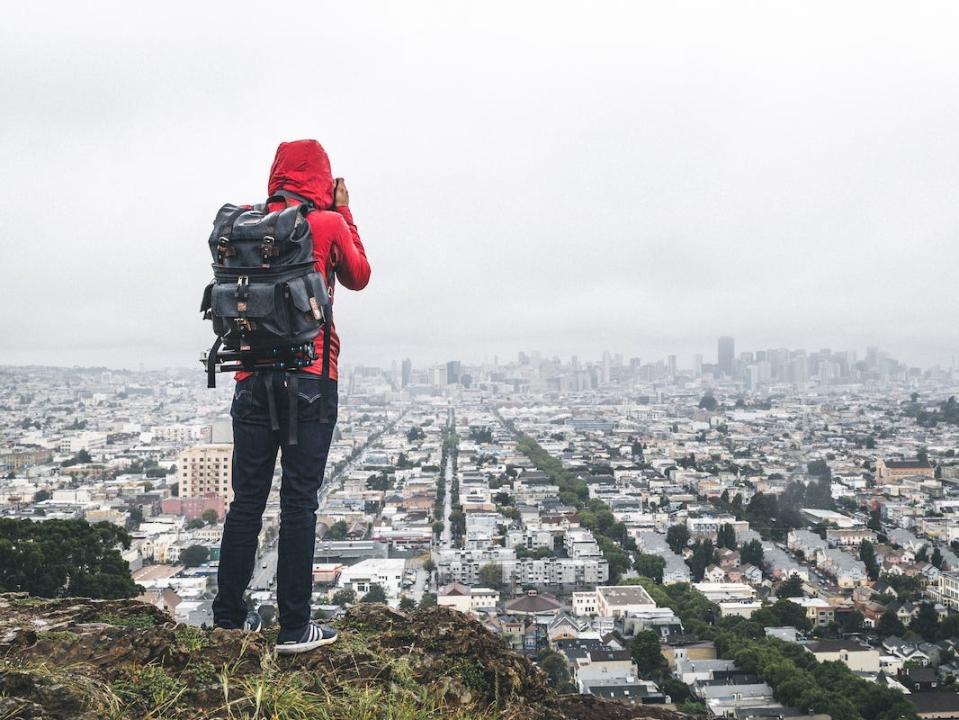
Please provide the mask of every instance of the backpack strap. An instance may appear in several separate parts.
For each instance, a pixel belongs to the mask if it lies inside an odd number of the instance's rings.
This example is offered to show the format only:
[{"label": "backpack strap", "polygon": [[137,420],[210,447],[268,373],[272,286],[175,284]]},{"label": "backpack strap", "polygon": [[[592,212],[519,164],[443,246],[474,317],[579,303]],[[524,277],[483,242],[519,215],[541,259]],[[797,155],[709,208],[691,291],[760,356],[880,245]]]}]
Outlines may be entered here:
[{"label": "backpack strap", "polygon": [[268,198],[267,203],[274,200],[284,200],[294,199],[304,205],[306,205],[311,209],[315,209],[315,203],[304,196],[289,190],[283,189],[281,188]]},{"label": "backpack strap", "polygon": [[[332,312],[332,302],[326,306],[323,333],[322,368],[321,372],[324,379],[329,379],[331,344]],[[316,209],[315,203],[304,196],[292,191],[281,188],[272,194],[264,204],[264,208],[272,201],[286,201],[290,199],[296,200],[307,208],[305,215]],[[334,274],[332,269],[327,278],[327,291],[331,293]]]},{"label": "backpack strap", "polygon": [[216,388],[216,364],[218,352],[222,344],[222,338],[217,336],[207,356],[207,370],[208,388]]}]

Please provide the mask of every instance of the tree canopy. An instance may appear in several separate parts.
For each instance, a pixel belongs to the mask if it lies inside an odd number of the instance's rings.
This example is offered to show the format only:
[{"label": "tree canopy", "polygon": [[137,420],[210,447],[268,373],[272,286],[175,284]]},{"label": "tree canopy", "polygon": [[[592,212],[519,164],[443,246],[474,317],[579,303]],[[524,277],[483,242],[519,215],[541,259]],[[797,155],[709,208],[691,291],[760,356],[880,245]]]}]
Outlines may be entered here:
[{"label": "tree canopy", "polygon": [[126,530],[112,523],[100,522],[91,525],[85,520],[48,520],[41,522],[0,518],[0,591],[24,591],[36,596],[47,597],[73,596],[95,598],[122,598],[135,596],[143,590],[132,581],[128,564],[120,555],[120,548],[129,548],[131,539]]}]

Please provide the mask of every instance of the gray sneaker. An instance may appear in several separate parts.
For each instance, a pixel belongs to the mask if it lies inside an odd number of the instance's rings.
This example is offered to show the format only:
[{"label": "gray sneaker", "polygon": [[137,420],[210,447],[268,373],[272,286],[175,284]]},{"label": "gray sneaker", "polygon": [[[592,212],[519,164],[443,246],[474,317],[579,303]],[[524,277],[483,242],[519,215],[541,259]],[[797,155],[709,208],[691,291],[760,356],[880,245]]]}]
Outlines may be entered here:
[{"label": "gray sneaker", "polygon": [[249,612],[245,620],[242,628],[244,631],[259,632],[262,626],[262,618],[257,612]]},{"label": "gray sneaker", "polygon": [[307,652],[336,641],[337,633],[332,627],[311,622],[298,636],[292,636],[285,631],[281,631],[277,639],[276,650],[277,654],[293,654]]}]

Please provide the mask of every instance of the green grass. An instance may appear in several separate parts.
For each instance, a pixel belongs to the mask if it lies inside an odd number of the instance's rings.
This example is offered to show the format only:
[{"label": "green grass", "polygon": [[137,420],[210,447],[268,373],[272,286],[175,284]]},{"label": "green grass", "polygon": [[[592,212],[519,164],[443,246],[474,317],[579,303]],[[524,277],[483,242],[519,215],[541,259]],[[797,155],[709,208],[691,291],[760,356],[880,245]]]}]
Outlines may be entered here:
[{"label": "green grass", "polygon": [[70,644],[76,641],[80,638],[79,634],[75,632],[67,630],[56,631],[50,630],[52,631],[40,631],[38,634],[38,640],[44,640],[56,643]]},{"label": "green grass", "polygon": [[183,681],[170,675],[166,669],[159,665],[149,664],[145,665],[128,665],[123,668],[118,679],[113,682],[111,686],[114,693],[122,701],[124,711],[141,710],[148,714],[143,717],[163,717],[163,713],[173,708],[187,689]]},{"label": "green grass", "polygon": [[190,663],[179,677],[189,686],[195,688],[208,686],[219,682],[219,672],[215,666],[208,660],[201,660]]},{"label": "green grass", "polygon": [[10,604],[16,607],[32,607],[42,605],[51,601],[50,599],[30,596],[19,598],[14,598],[9,600]]},{"label": "green grass", "polygon": [[199,628],[185,625],[178,625],[175,633],[175,637],[178,648],[190,652],[194,652],[203,649],[209,645],[209,638],[206,632]]},{"label": "green grass", "polygon": [[61,666],[56,666],[43,662],[38,663],[12,662],[2,658],[0,662],[0,673],[20,673],[31,676],[38,686],[58,687],[58,693],[69,692],[78,698],[86,710],[95,712],[97,717],[113,717],[119,710],[121,702],[109,685],[94,678],[89,667],[82,664],[74,663]]},{"label": "green grass", "polygon": [[126,615],[121,615],[114,613],[99,613],[93,618],[92,622],[107,624],[127,629],[145,629],[157,626],[154,615],[147,613],[142,613]]}]

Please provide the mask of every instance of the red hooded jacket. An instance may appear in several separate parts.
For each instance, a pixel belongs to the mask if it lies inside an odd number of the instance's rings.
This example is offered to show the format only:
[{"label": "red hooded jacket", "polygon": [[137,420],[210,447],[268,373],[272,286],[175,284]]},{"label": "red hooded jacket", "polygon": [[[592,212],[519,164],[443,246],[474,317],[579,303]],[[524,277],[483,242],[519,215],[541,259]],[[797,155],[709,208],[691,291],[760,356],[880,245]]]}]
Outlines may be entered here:
[{"label": "red hooded jacket", "polygon": [[[334,181],[328,156],[320,143],[312,139],[280,143],[270,173],[268,191],[271,196],[282,188],[312,200],[317,210],[306,215],[312,232],[314,258],[317,271],[335,280],[330,287],[332,306],[335,281],[352,290],[361,290],[368,284],[371,270],[359,235],[348,206],[334,206]],[[337,378],[338,356],[340,344],[334,323],[331,328],[329,373],[332,380]],[[322,364],[319,359],[303,372],[322,375]],[[317,358],[322,358],[323,332],[315,340]],[[283,208],[282,201],[269,204],[270,211]],[[238,372],[235,379],[241,380],[249,376],[249,372]],[[298,204],[297,200],[289,199],[288,204]]]}]

